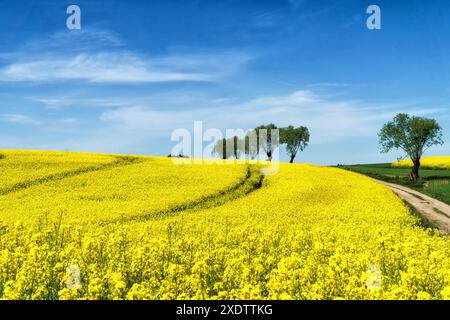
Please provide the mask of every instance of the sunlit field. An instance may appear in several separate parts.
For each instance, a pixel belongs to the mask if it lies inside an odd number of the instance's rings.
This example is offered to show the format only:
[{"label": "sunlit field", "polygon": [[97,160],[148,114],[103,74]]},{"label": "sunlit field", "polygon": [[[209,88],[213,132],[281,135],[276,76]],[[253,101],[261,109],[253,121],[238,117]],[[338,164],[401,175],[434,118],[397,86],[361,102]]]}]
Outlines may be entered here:
[{"label": "sunlit field", "polygon": [[4,192],[0,194],[0,297],[4,299],[377,299],[431,299],[450,298],[450,248],[448,238],[422,226],[418,218],[389,190],[367,177],[340,169],[282,163],[277,174],[261,177],[260,171],[262,164],[174,164],[170,158],[65,153],[4,151],[0,163],[5,179],[1,182]]},{"label": "sunlit field", "polygon": [[[426,156],[428,157],[423,157],[421,160],[421,165],[423,168],[438,169],[450,169],[450,156]],[[412,161],[408,159],[409,160],[403,160],[395,162],[391,165],[394,167],[401,168],[409,168],[413,166]]]}]

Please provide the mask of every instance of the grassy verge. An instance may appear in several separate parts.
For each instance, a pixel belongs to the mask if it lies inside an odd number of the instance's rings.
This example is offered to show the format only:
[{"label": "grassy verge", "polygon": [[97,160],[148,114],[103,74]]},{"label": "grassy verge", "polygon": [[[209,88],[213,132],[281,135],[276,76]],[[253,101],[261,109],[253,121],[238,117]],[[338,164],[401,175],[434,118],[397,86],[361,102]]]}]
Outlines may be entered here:
[{"label": "grassy verge", "polygon": [[428,195],[444,202],[450,205],[450,170],[422,168],[420,171],[421,178],[415,182],[409,181],[409,175],[410,169],[406,168],[397,168],[391,167],[389,163],[383,164],[346,165],[338,167],[348,170],[360,173],[371,177],[377,179],[406,186]]}]

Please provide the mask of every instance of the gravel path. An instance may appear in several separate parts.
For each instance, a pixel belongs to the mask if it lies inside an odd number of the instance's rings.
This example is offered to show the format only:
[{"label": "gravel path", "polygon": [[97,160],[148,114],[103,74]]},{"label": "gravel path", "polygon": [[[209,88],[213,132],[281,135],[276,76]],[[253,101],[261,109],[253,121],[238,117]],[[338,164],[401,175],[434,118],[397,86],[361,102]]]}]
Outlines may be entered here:
[{"label": "gravel path", "polygon": [[450,234],[450,205],[447,204],[433,198],[417,191],[407,187],[379,180],[376,181],[388,187],[401,198],[412,206],[433,225],[439,229],[442,232]]}]

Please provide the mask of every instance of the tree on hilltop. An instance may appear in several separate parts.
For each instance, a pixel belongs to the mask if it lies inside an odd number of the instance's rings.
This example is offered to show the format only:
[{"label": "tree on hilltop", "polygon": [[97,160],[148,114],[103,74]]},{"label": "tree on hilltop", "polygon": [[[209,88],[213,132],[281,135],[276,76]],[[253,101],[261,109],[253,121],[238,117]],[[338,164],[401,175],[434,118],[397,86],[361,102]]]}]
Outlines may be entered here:
[{"label": "tree on hilltop", "polygon": [[239,159],[244,152],[245,146],[245,141],[236,136],[228,139],[223,138],[217,141],[213,149],[213,154],[217,155],[222,159],[228,159],[232,157]]},{"label": "tree on hilltop", "polygon": [[[257,136],[257,143],[258,153],[261,153],[260,147],[267,156],[268,160],[271,162],[274,149],[279,146],[279,138],[278,129],[276,125],[271,123],[267,125],[262,125],[255,128]],[[274,139],[272,142],[272,135]]]},{"label": "tree on hilltop", "polygon": [[280,144],[286,144],[286,149],[288,154],[290,158],[290,163],[293,163],[294,160],[298,151],[303,151],[308,144],[310,137],[309,131],[307,127],[302,126],[295,128],[291,125],[287,127],[280,129]]}]

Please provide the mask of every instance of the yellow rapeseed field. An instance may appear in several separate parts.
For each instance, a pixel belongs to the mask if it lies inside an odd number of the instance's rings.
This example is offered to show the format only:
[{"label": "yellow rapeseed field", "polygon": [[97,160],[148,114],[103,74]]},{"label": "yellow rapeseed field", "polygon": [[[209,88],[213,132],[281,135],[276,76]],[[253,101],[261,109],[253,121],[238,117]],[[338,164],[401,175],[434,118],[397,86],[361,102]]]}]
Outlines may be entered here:
[{"label": "yellow rapeseed field", "polygon": [[225,192],[246,178],[247,170],[246,165],[224,166],[219,164],[202,166],[196,165],[174,165],[168,158],[146,157],[139,157],[132,165],[109,167],[105,170],[89,171],[60,180],[50,180],[45,183],[4,195],[0,199],[0,206],[1,218],[4,222],[21,222],[25,224],[31,224],[42,218],[55,220],[62,216],[65,223],[75,222],[79,225],[87,223],[98,223],[113,220],[125,220],[133,218],[146,217],[159,213],[172,210],[219,192]]},{"label": "yellow rapeseed field", "polygon": [[[421,158],[421,165],[423,168],[440,169],[450,169],[450,156],[430,156],[426,157]],[[412,165],[412,160],[408,159],[407,160],[403,160],[392,163],[393,168],[394,167],[405,168],[411,168],[413,164]]]},{"label": "yellow rapeseed field", "polygon": [[340,169],[282,163],[279,172],[260,180],[257,164],[175,165],[167,158],[143,157],[127,157],[122,164],[34,184],[0,196],[0,297],[4,299],[433,299],[450,298],[450,248],[448,238],[421,226],[417,217],[389,190],[366,177]]},{"label": "yellow rapeseed field", "polygon": [[83,153],[51,152],[7,150],[0,153],[0,169],[2,173],[2,178],[0,181],[0,193],[3,193],[22,188],[34,182],[39,181],[48,177],[63,177],[68,174],[88,170],[92,170],[105,165],[112,163],[116,160],[113,156],[107,155]]}]

